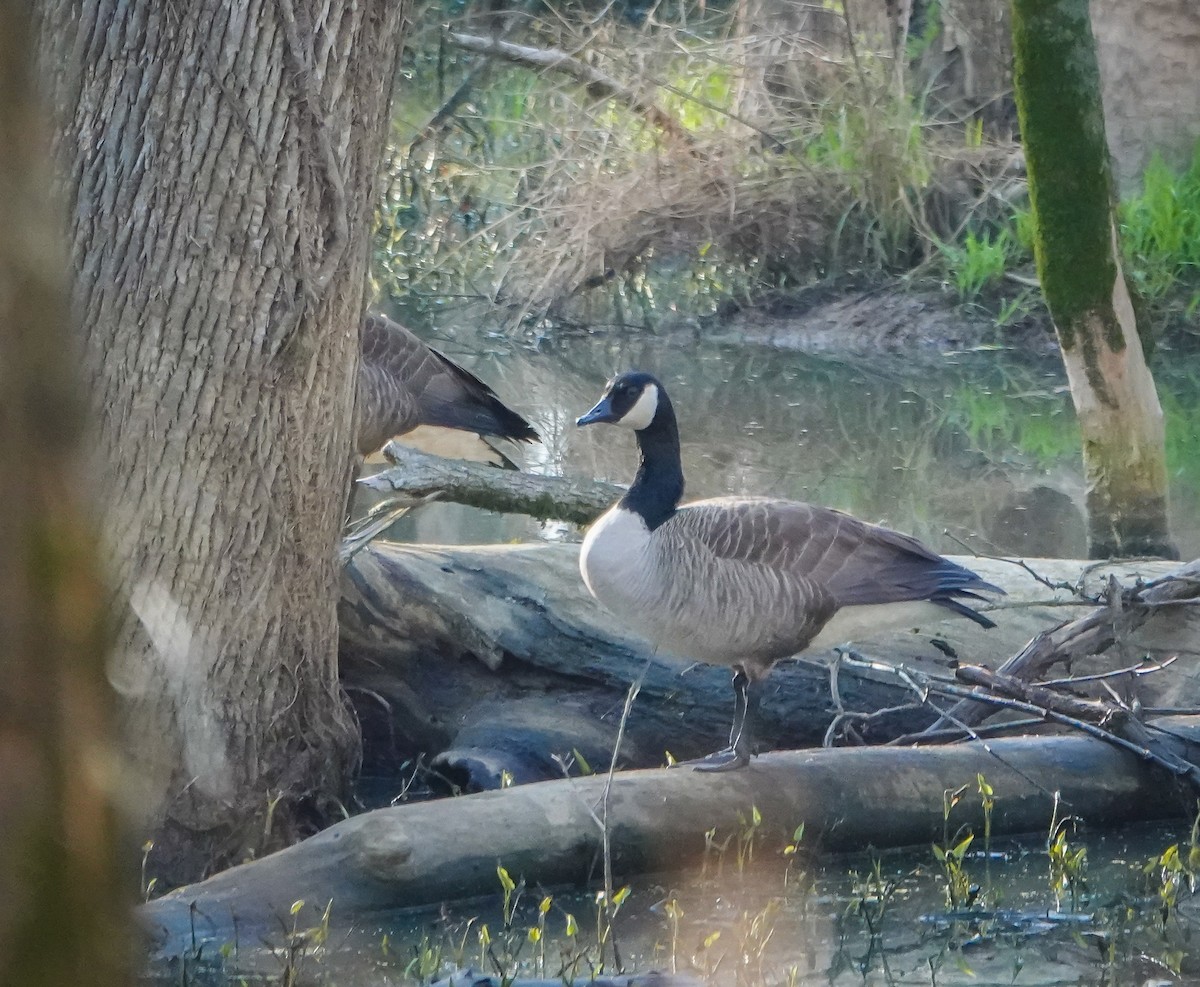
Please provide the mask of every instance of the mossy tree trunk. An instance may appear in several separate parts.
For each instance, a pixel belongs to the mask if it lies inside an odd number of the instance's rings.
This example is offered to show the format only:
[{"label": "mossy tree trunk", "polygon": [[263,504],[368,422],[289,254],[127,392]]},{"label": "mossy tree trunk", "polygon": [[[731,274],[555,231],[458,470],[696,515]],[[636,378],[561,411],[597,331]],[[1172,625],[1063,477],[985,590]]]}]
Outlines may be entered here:
[{"label": "mossy tree trunk", "polygon": [[68,203],[76,308],[86,329],[85,366],[99,426],[94,443],[101,474],[105,546],[117,594],[113,670],[147,831],[157,842],[150,873],[174,881],[285,840],[335,805],[357,753],[357,731],[340,695],[336,659],[337,547],[351,465],[353,407],[371,221],[405,5],[404,0],[204,0],[174,5],[145,0],[53,0],[41,6],[41,52],[57,115],[58,156]]},{"label": "mossy tree trunk", "polygon": [[62,227],[50,206],[48,113],[36,96],[29,3],[0,4],[0,343],[0,647],[0,985],[86,984],[109,987],[128,983],[126,933],[129,922],[119,872],[113,795],[116,789],[110,722],[112,699],[104,668],[103,593],[83,491],[66,477],[77,477],[83,410],[70,336],[64,245],[54,232]]},{"label": "mossy tree trunk", "polygon": [[1156,555],[1177,557],[1169,536],[1163,414],[1146,362],[1136,314],[1122,266],[1115,221],[1113,180],[1105,135],[1098,68],[1087,0],[1013,0],[1015,87],[1037,229],[1036,254],[1041,285],[1055,323],[1082,435],[1089,519],[1089,551],[1093,557]]}]

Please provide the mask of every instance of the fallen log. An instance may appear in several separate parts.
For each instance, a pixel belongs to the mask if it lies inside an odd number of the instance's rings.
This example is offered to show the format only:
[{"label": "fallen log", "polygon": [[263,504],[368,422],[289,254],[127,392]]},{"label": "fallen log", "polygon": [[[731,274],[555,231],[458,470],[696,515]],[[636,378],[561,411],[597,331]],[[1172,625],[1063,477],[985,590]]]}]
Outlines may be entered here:
[{"label": "fallen log", "polygon": [[392,465],[388,469],[360,479],[358,485],[379,494],[398,495],[417,501],[436,494],[439,499],[502,513],[521,513],[541,520],[554,519],[582,525],[589,524],[623,495],[624,489],[616,485],[591,479],[540,475],[511,470],[499,470],[488,464],[436,456],[396,442],[388,442],[383,452]]},{"label": "fallen log", "polygon": [[[781,848],[799,824],[805,823],[805,844],[829,850],[920,844],[942,837],[944,792],[985,776],[997,795],[990,826],[994,836],[1047,830],[1057,800],[1093,827],[1185,815],[1193,804],[1164,773],[1130,753],[1085,736],[1014,738],[937,748],[848,748],[766,754],[741,771],[716,775],[682,768],[617,773],[612,780],[607,809],[613,870],[622,883],[637,874],[687,869],[703,854],[709,829],[724,834],[743,832],[752,806],[762,816],[754,837]],[[584,885],[600,875],[601,816],[607,779],[593,775],[372,811],[347,820],[295,846],[175,891],[142,907],[141,915],[163,955],[172,955],[207,942],[219,947],[235,933],[278,923],[316,924],[330,901],[334,925],[345,926],[379,910],[431,904],[497,892],[496,864],[531,886]],[[1200,718],[1167,718],[1149,726],[1183,758],[1200,759]],[[953,825],[983,826],[982,806],[966,798],[954,809]],[[297,901],[305,901],[303,914],[288,916]]]},{"label": "fallen log", "polygon": [[[728,669],[692,664],[676,656],[652,654],[644,641],[631,635],[589,597],[577,572],[577,545],[460,547],[376,545],[359,555],[345,571],[340,615],[343,682],[353,698],[367,738],[365,771],[382,784],[376,803],[398,793],[400,766],[426,753],[449,786],[468,791],[562,776],[564,761],[577,760],[607,768],[625,695],[633,682],[641,681],[622,752],[622,766],[653,767],[666,763],[668,750],[679,759],[700,756],[724,745],[732,712]],[[1044,630],[1094,609],[1062,587],[1081,583],[1085,594],[1095,594],[1113,574],[1125,582],[1162,575],[1174,567],[1168,562],[1096,566],[1084,562],[1037,560],[1031,564],[1043,582],[1024,569],[998,560],[960,559],[1010,594],[989,612],[1000,626],[987,632],[966,621],[953,621],[855,643],[856,649],[878,658],[881,666],[900,661],[922,672],[947,674],[958,660],[995,667]],[[877,742],[926,728],[937,716],[890,674],[840,665],[831,652],[780,663],[770,676],[763,702],[763,739],[773,748],[821,745],[834,718],[861,713],[875,715],[862,739]],[[1200,697],[1192,663],[1180,662],[1144,683],[1146,705],[1181,705],[1186,696]],[[1127,644],[1148,650],[1169,636],[1162,620],[1144,625]],[[1075,657],[1079,672],[1112,668],[1114,658]]]}]

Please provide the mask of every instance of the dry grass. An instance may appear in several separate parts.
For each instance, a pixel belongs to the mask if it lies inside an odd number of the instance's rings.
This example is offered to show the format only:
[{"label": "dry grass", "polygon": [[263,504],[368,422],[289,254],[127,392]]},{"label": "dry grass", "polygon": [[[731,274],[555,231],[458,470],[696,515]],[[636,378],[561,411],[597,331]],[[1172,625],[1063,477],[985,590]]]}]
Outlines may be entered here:
[{"label": "dry grass", "polygon": [[690,149],[660,149],[630,158],[621,170],[599,170],[587,181],[547,182],[533,230],[519,241],[503,283],[503,297],[528,308],[559,315],[583,291],[616,278],[635,276],[652,266],[669,267],[721,258],[749,266],[768,263],[791,272],[797,281],[827,264],[829,233],[849,204],[848,192],[813,169],[797,167],[794,161],[773,163],[765,154],[749,159],[738,142],[713,138]]},{"label": "dry grass", "polygon": [[[1020,177],[1009,178],[1012,150],[981,146],[961,125],[931,124],[907,92],[893,53],[880,40],[881,20],[864,16],[883,0],[855,0],[850,23],[862,28],[848,45],[845,19],[807,4],[775,0],[788,16],[758,24],[734,17],[635,29],[612,18],[507,22],[502,37],[539,54],[555,50],[570,58],[567,70],[493,61],[481,72],[479,54],[459,55],[456,80],[474,70],[473,93],[431,131],[424,127],[433,114],[410,113],[411,130],[427,129],[419,143],[396,142],[391,205],[394,233],[382,254],[382,279],[392,292],[474,295],[510,306],[516,316],[597,317],[597,304],[635,296],[648,319],[666,310],[702,314],[730,297],[803,284],[848,269],[900,270],[920,264],[976,217],[1007,209]],[[456,28],[481,35],[480,26],[467,21]]]}]

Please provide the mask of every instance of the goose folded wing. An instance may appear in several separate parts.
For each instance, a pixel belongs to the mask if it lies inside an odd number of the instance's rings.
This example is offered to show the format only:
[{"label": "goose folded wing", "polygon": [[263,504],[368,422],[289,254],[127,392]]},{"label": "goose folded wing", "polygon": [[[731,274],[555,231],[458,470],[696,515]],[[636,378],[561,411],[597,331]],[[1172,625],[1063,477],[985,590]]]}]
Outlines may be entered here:
[{"label": "goose folded wing", "polygon": [[419,424],[418,398],[433,376],[440,371],[440,364],[430,349],[408,330],[384,316],[370,315],[364,319],[361,338],[362,356],[359,375],[358,408],[358,449],[364,453],[372,452],[392,437],[410,431]]},{"label": "goose folded wing", "polygon": [[838,607],[930,600],[978,621],[980,616],[958,602],[958,598],[982,599],[980,593],[1004,594],[1002,589],[986,582],[971,571],[935,553],[915,539],[883,527],[868,524],[840,511],[792,501],[748,499],[726,502],[718,523],[715,503],[703,502],[688,506],[687,512],[698,511],[692,523],[708,549],[720,558],[764,566],[802,580],[827,594]]}]

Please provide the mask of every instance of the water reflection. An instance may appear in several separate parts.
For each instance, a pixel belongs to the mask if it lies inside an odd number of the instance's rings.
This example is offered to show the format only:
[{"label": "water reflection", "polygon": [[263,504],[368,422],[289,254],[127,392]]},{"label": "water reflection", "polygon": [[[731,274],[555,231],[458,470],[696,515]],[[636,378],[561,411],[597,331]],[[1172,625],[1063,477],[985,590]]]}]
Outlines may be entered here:
[{"label": "water reflection", "polygon": [[[998,842],[983,853],[981,836],[962,862],[978,898],[971,908],[948,906],[946,876],[929,846],[874,853],[811,855],[803,838],[794,854],[782,853],[786,838],[716,833],[689,873],[636,877],[616,917],[613,934],[625,970],[687,973],[709,987],[931,984],[950,985],[1195,983],[1200,967],[1190,948],[1196,917],[1194,903],[1184,895],[1163,923],[1158,867],[1143,868],[1172,844],[1186,844],[1187,823],[1073,835],[1071,845],[1087,847],[1086,883],[1075,900],[1054,896],[1044,835]],[[595,892],[519,884],[506,909],[498,880],[495,895],[441,907],[340,918],[335,903],[322,945],[297,950],[282,927],[247,936],[233,950],[211,943],[181,969],[154,967],[147,982],[225,985],[264,977],[286,982],[286,970],[297,969],[306,983],[413,986],[465,967],[517,977],[585,976],[600,956]],[[610,944],[602,951],[606,970],[614,969]]]},{"label": "water reflection", "polygon": [[[573,419],[593,404],[605,380],[618,370],[636,367],[658,373],[670,391],[680,419],[688,498],[743,493],[811,500],[913,533],[941,551],[1081,558],[1087,551],[1078,434],[1060,366],[1000,353],[889,355],[872,358],[844,358],[706,342],[701,336],[611,333],[564,334],[530,343],[461,327],[436,334],[432,341],[486,379],[539,429],[546,442],[524,451],[526,468],[539,473],[588,475],[628,483],[636,466],[636,453],[627,434],[609,429],[577,430]],[[1175,358],[1160,375],[1174,455],[1172,499],[1174,533],[1184,558],[1200,555],[1200,464],[1196,463],[1200,360]],[[430,505],[391,532],[396,538],[451,543],[574,537],[569,529],[447,505]]]}]

